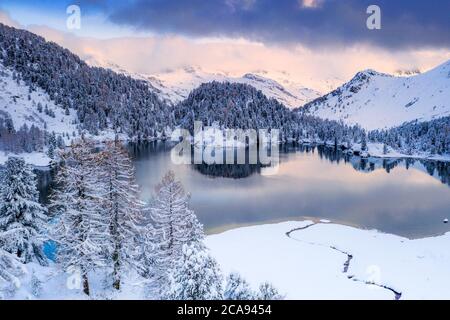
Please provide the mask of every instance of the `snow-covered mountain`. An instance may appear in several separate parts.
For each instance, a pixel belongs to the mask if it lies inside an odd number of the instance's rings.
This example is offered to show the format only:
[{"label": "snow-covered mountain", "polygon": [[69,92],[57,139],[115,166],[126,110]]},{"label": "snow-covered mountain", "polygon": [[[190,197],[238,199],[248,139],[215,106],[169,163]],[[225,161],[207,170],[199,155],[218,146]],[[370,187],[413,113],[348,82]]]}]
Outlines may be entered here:
[{"label": "snow-covered mountain", "polygon": [[409,121],[426,121],[450,115],[450,60],[428,72],[408,77],[400,77],[384,74],[371,70],[359,72],[352,80],[328,94],[308,104],[303,108],[298,110],[323,118],[333,120],[341,120],[349,124],[358,124],[367,129],[379,129],[397,126]]},{"label": "snow-covered mountain", "polygon": [[316,99],[322,95],[320,92],[306,87],[289,79],[288,75],[282,72],[274,73],[261,70],[248,73],[238,77],[233,76],[226,72],[207,72],[198,67],[186,67],[151,75],[131,73],[112,63],[100,63],[97,61],[89,61],[90,64],[97,65],[111,69],[116,72],[128,75],[135,78],[148,81],[159,96],[174,104],[182,101],[187,98],[191,91],[205,83],[215,82],[224,82],[248,84],[263,92],[268,98],[274,98],[289,108],[296,108]]}]

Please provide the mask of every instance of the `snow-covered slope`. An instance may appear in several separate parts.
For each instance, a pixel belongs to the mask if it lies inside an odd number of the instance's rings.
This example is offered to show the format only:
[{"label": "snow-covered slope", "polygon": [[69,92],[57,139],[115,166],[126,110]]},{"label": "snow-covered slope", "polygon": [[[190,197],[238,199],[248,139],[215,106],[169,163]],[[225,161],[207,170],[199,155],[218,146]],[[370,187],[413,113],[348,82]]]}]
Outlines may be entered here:
[{"label": "snow-covered slope", "polygon": [[[79,136],[78,127],[78,118],[75,109],[69,109],[68,115],[63,108],[55,103],[45,91],[38,87],[30,91],[30,87],[23,82],[15,79],[12,71],[4,67],[0,62],[0,119],[11,119],[15,130],[18,131],[25,125],[29,128],[34,126],[49,133],[55,133],[57,137],[62,137],[66,144],[70,144],[71,140]],[[0,149],[0,166],[6,162],[9,156],[13,155],[23,157],[27,163],[40,167],[48,166],[51,160],[45,152],[36,151],[19,153],[7,152]],[[84,132],[89,137],[99,141],[106,139],[114,139],[115,133],[111,130],[105,130],[94,136]],[[43,108],[39,111],[39,105]],[[48,113],[44,112],[47,108]]]},{"label": "snow-covered slope", "polygon": [[[56,105],[44,91],[38,88],[30,92],[30,88],[22,81],[15,80],[11,71],[7,69],[0,63],[0,119],[11,119],[15,130],[17,131],[25,125],[29,128],[33,126],[50,133],[53,132],[58,136],[62,136],[67,144],[72,137],[72,133],[77,132],[76,123],[76,114],[75,110],[70,110],[70,114],[66,115],[64,109]],[[18,154],[17,155],[23,157],[27,162],[37,166],[47,166],[51,160],[45,152],[39,152],[35,152]],[[0,165],[4,164],[10,155],[10,154],[4,151],[0,150]],[[42,107],[40,112],[38,106]],[[44,110],[48,110],[47,114]]]},{"label": "snow-covered slope", "polygon": [[187,67],[179,69],[151,75],[137,74],[130,73],[115,64],[109,63],[101,63],[89,61],[89,63],[111,69],[116,72],[128,75],[135,78],[148,81],[155,89],[158,95],[172,103],[177,103],[187,98],[190,92],[204,83],[214,82],[212,81],[222,82],[241,83],[250,85],[263,92],[267,97],[276,99],[289,108],[296,108],[305,104],[321,96],[320,92],[305,87],[289,79],[288,75],[281,73],[269,73],[265,71],[257,71],[238,77],[233,76],[225,72],[220,72],[212,73],[204,71],[199,67]]},{"label": "snow-covered slope", "polygon": [[[22,81],[17,82],[13,77],[13,73],[7,69],[0,63],[0,118],[11,118],[15,129],[18,130],[25,124],[29,127],[34,126],[46,131],[58,134],[67,134],[71,135],[76,129],[75,121],[77,117],[76,116],[75,110],[70,110],[70,114],[66,115],[64,109],[57,105],[50,99],[49,95],[39,88],[31,92],[28,86]],[[45,113],[45,106],[50,111],[49,115]],[[38,104],[42,105],[42,113],[38,109]],[[54,117],[50,115],[54,113]]]},{"label": "snow-covered slope", "polygon": [[[24,125],[29,129],[33,126],[39,129],[42,134],[46,132],[50,134],[54,132],[57,138],[61,137],[67,146],[75,138],[79,136],[79,122],[76,109],[70,108],[68,113],[50,97],[48,93],[39,87],[35,87],[31,90],[29,85],[21,80],[17,80],[13,71],[3,65],[0,60],[0,119],[4,120],[11,119],[15,132],[19,132]],[[15,150],[6,150],[0,146],[0,166],[6,162],[9,156],[13,155],[23,157],[27,163],[42,167],[48,166],[51,160],[47,154],[47,146],[43,146],[42,150],[37,150],[28,152]],[[94,136],[85,131],[85,135],[98,141],[115,138],[115,134],[111,128],[100,132]],[[40,138],[28,136],[31,140]],[[20,144],[28,143],[20,140]]]},{"label": "snow-covered slope", "polygon": [[288,299],[397,299],[405,300],[414,299],[450,299],[448,270],[450,263],[450,255],[448,249],[450,242],[450,233],[440,236],[422,239],[412,240],[372,230],[362,230],[325,221],[314,223],[310,221],[300,221],[248,227],[228,231],[207,237],[206,244],[224,272],[238,272],[255,288],[260,282],[269,281]]},{"label": "snow-covered slope", "polygon": [[313,115],[332,120],[341,120],[349,124],[358,124],[367,129],[376,129],[394,127],[413,120],[426,121],[441,117],[450,115],[450,61],[447,62],[428,72],[410,77],[397,77],[368,70],[358,73],[353,79],[336,90],[306,105],[304,111]]}]

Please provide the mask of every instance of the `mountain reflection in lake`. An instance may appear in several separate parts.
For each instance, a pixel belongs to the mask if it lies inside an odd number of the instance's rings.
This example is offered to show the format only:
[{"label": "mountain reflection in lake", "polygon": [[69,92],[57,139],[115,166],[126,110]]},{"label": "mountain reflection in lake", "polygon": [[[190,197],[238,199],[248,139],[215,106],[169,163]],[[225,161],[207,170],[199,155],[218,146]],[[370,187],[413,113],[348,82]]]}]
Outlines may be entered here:
[{"label": "mountain reflection in lake", "polygon": [[413,238],[435,235],[450,231],[449,225],[442,223],[444,219],[450,217],[450,164],[444,162],[395,159],[362,159],[358,157],[345,155],[342,151],[324,147],[311,147],[289,144],[280,147],[280,165],[277,175],[262,175],[263,168],[257,165],[176,165],[172,163],[170,153],[172,145],[168,143],[155,142],[128,146],[136,167],[137,182],[141,187],[143,200],[148,200],[152,196],[154,188],[168,170],[173,170],[192,196],[191,205],[201,221],[209,231],[217,228],[221,229],[237,225],[256,224],[307,217],[323,218]]}]

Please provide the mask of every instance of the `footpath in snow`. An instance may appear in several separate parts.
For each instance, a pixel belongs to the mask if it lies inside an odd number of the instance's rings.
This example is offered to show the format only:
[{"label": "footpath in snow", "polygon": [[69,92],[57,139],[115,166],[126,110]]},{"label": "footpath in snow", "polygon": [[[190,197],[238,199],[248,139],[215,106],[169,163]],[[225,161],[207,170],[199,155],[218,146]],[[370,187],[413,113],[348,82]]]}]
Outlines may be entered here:
[{"label": "footpath in snow", "polygon": [[437,237],[415,240],[411,240],[394,235],[384,234],[374,230],[363,230],[346,226],[324,222],[301,221],[241,228],[225,232],[221,234],[208,236],[206,242],[212,253],[226,273],[233,271],[239,272],[255,287],[263,281],[270,281],[289,299],[450,299],[450,278],[448,274],[450,267],[450,233]]}]

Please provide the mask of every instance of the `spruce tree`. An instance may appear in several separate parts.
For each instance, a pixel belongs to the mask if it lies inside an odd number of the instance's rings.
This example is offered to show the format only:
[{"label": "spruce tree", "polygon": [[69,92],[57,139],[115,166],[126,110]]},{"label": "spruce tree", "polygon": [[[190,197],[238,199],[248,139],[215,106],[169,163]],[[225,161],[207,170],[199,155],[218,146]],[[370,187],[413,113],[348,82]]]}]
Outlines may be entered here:
[{"label": "spruce tree", "polygon": [[139,273],[145,278],[149,280],[148,289],[154,292],[160,291],[160,280],[164,278],[167,271],[167,269],[163,269],[161,263],[157,263],[160,258],[159,251],[159,245],[157,242],[156,231],[151,222],[147,221],[143,228],[142,232],[138,238],[137,253],[137,259],[140,263],[137,263]]},{"label": "spruce tree", "polygon": [[54,159],[55,155],[55,153],[57,146],[57,142],[55,133],[53,132],[49,137],[47,154],[50,159]]},{"label": "spruce tree", "polygon": [[367,137],[365,133],[363,133],[361,140],[361,149],[362,151],[366,151],[368,150],[367,141]]},{"label": "spruce tree", "polygon": [[236,273],[231,273],[227,278],[224,293],[224,300],[252,300],[255,296],[248,283],[243,277]]},{"label": "spruce tree", "polygon": [[0,240],[0,248],[17,256],[23,263],[36,262],[45,265],[47,261],[43,251],[43,237],[46,231],[46,227],[47,219],[46,210],[39,202],[36,177],[32,169],[22,158],[10,157],[6,163],[2,179],[2,186],[0,194],[0,232],[2,236]]},{"label": "spruce tree", "polygon": [[197,244],[192,244],[183,246],[181,259],[176,262],[172,270],[170,271],[168,291],[164,298],[175,300],[219,300],[223,299],[222,286],[223,279],[217,263],[206,251],[204,247]]},{"label": "spruce tree", "polygon": [[259,286],[259,291],[257,295],[257,299],[260,300],[264,300],[268,301],[273,300],[283,300],[284,298],[273,285],[267,282],[264,283]]},{"label": "spruce tree", "polygon": [[0,301],[4,298],[2,293],[3,289],[7,289],[8,288],[13,287],[17,288],[20,284],[19,277],[25,273],[25,269],[23,265],[16,256],[7,252],[0,248]]}]

